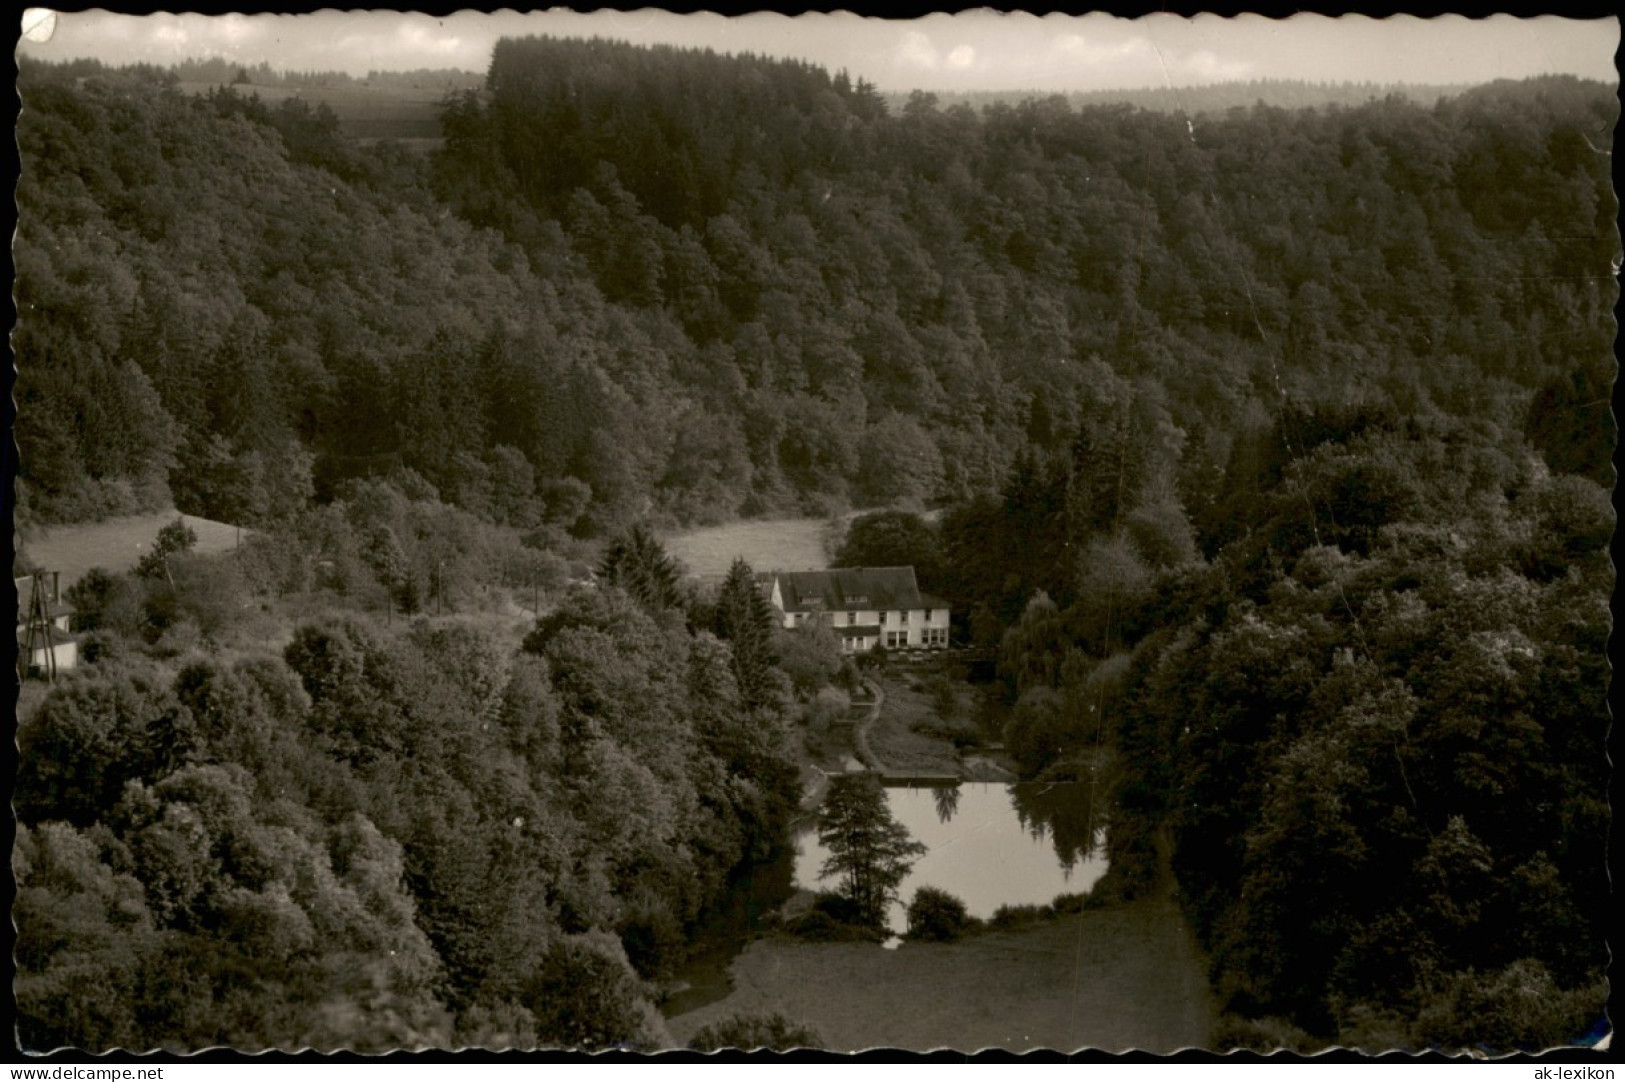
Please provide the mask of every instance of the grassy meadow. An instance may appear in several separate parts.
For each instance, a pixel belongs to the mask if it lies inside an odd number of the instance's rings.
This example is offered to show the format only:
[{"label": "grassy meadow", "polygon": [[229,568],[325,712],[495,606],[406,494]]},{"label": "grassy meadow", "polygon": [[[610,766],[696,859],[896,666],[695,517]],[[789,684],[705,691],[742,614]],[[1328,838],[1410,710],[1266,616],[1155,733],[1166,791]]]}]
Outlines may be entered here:
[{"label": "grassy meadow", "polygon": [[832,528],[829,519],[798,518],[770,521],[747,521],[674,533],[663,539],[668,552],[696,575],[725,575],[734,558],[743,557],[756,571],[823,569],[829,564],[826,542]]},{"label": "grassy meadow", "polygon": [[870,747],[889,770],[902,773],[937,774],[960,774],[964,765],[954,745],[942,736],[916,729],[933,728],[944,732],[947,725],[956,724],[975,732],[975,724],[967,720],[973,713],[972,690],[968,685],[958,685],[956,689],[959,706],[956,719],[948,722],[941,718],[933,695],[925,689],[923,673],[892,670],[877,677],[885,690],[885,701],[869,734]]},{"label": "grassy meadow", "polygon": [[197,535],[196,554],[210,555],[231,551],[252,532],[229,524],[189,515],[181,515],[171,510],[116,518],[94,523],[58,526],[32,533],[21,539],[22,552],[43,570],[60,572],[62,589],[66,589],[95,566],[115,573],[131,570],[153,545],[160,530],[178,517]]},{"label": "grassy meadow", "polygon": [[732,965],[733,992],[725,999],[667,1020],[675,1040],[684,1042],[701,1027],[738,1013],[781,1013],[818,1031],[827,1049],[845,1052],[877,1048],[1032,1051],[1040,1049],[1168,1052],[1207,1044],[1216,1016],[1199,951],[1173,900],[1154,898],[1076,914],[1006,931],[985,932],[950,943],[905,943],[893,951],[869,943],[813,943],[778,935],[753,941]]}]

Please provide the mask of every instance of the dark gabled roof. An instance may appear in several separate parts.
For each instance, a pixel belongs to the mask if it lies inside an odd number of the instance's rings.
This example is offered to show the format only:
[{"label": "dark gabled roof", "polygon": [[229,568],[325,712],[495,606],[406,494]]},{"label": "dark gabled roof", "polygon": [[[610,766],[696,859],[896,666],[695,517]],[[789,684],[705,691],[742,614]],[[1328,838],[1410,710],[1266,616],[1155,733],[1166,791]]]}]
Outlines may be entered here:
[{"label": "dark gabled roof", "polygon": [[823,571],[777,572],[785,612],[922,609],[926,607],[919,592],[913,567],[889,567],[885,568],[848,568]]}]

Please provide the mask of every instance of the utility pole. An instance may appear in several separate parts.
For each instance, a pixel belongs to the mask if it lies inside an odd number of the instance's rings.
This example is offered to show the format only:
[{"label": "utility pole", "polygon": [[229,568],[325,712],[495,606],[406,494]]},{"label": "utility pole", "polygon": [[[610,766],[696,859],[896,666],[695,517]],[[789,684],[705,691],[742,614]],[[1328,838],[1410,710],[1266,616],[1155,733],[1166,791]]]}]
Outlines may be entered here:
[{"label": "utility pole", "polygon": [[25,679],[30,671],[34,651],[43,645],[44,659],[40,668],[45,679],[54,683],[57,673],[57,663],[51,616],[46,598],[43,573],[36,572],[32,577],[30,600],[28,604],[25,637],[18,658],[19,679]]}]

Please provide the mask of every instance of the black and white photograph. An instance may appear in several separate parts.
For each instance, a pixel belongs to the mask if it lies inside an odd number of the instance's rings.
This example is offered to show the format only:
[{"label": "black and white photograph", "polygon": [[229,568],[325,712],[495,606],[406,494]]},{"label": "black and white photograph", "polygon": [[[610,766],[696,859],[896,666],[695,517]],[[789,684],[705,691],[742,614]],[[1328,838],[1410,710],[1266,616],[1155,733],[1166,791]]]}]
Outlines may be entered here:
[{"label": "black and white photograph", "polygon": [[790,1053],[1279,1053],[1486,1058],[1609,1050],[1609,720],[1619,207],[1612,180],[1619,18],[939,13],[918,18],[643,11],[131,13],[25,10],[16,52],[13,439],[5,478],[17,605],[13,878],[15,1052],[38,1061],[84,1053]]}]

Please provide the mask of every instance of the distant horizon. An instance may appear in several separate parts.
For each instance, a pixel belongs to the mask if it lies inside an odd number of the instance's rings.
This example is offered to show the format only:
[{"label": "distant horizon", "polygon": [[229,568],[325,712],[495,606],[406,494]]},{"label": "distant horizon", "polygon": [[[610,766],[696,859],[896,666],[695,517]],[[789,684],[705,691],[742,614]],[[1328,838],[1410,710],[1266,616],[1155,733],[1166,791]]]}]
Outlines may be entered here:
[{"label": "distant horizon", "polygon": [[214,60],[283,72],[332,72],[363,80],[367,74],[435,70],[484,75],[495,41],[510,37],[604,38],[638,46],[665,45],[794,60],[866,80],[883,92],[1055,94],[1182,89],[1261,81],[1310,83],[1445,86],[1566,75],[1618,85],[1613,56],[1620,37],[1620,20],[1493,16],[1483,19],[1298,15],[1288,18],[1153,15],[1131,20],[1098,14],[1067,16],[977,11],[888,21],[845,13],[787,16],[766,12],[736,17],[644,11],[458,12],[441,18],[412,12],[333,11],[296,15],[117,14],[101,11],[56,13],[49,42],[22,37],[17,55],[48,61],[94,59],[113,66]]},{"label": "distant horizon", "polygon": [[[1513,78],[1499,76],[1495,79],[1476,81],[1422,81],[1402,79],[1312,79],[1288,76],[1247,76],[1187,85],[1118,85],[1066,90],[1019,86],[956,88],[926,85],[914,87],[877,88],[877,92],[886,95],[906,94],[918,91],[930,94],[964,96],[998,94],[1078,95],[1215,89],[1250,84],[1287,84],[1325,87],[1358,86],[1388,87],[1469,88],[1500,80],[1518,82],[1536,79],[1569,77],[1596,82],[1601,80],[1569,73],[1543,73]],[[160,63],[149,61],[102,62],[113,70],[144,63],[168,70],[189,63],[219,62],[246,69],[250,74],[266,64],[276,76],[305,75],[317,77],[336,76],[355,81],[364,81],[371,75],[445,74],[485,78],[485,71],[455,66],[427,67],[374,68],[359,74],[333,69],[273,65],[266,60],[212,55],[184,58]],[[94,57],[55,58],[29,56],[46,63],[71,63],[82,60],[101,60]],[[744,53],[718,52],[723,57],[738,57]]]}]

